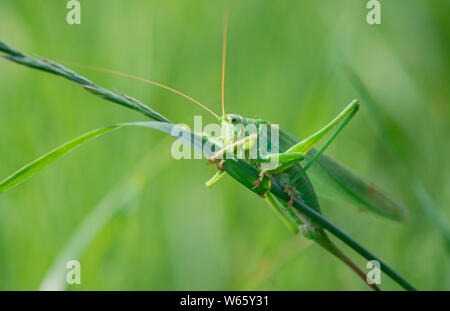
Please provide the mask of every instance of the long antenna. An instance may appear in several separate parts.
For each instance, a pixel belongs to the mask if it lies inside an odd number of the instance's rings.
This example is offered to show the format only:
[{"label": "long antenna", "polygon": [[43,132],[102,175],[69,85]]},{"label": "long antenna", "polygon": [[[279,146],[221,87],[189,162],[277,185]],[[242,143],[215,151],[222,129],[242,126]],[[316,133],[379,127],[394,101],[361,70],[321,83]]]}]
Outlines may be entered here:
[{"label": "long antenna", "polygon": [[156,86],[160,87],[182,96],[200,106],[217,118],[218,118],[218,115],[208,108],[196,100],[185,94],[172,88],[157,82],[156,82],[140,77],[129,74],[98,67],[91,66],[68,62],[61,62],[68,65],[87,69],[97,71],[103,72],[124,77],[136,80]]},{"label": "long antenna", "polygon": [[222,111],[223,115],[225,115],[224,102],[224,87],[225,73],[226,55],[227,35],[228,25],[228,21],[229,11],[227,8],[224,13],[223,35],[223,46],[222,57],[223,55],[222,62]]}]

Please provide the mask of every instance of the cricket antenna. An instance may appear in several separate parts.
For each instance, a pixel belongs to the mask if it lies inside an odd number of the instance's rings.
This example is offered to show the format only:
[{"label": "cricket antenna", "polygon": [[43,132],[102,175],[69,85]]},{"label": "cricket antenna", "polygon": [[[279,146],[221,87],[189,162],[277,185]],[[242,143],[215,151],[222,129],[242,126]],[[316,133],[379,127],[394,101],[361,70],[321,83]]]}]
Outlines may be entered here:
[{"label": "cricket antenna", "polygon": [[96,71],[103,72],[128,78],[139,81],[156,86],[160,87],[182,96],[191,101],[195,103],[210,113],[215,117],[218,118],[218,115],[208,108],[196,100],[185,94],[172,88],[157,82],[156,82],[140,77],[129,74],[98,67],[73,63],[69,62],[60,62],[72,66],[87,69]]},{"label": "cricket antenna", "polygon": [[223,40],[222,49],[223,47],[222,56],[222,88],[221,86],[222,92],[222,97],[221,95],[222,103],[222,111],[223,115],[225,115],[224,102],[224,87],[225,73],[226,55],[227,35],[228,25],[228,21],[229,11],[227,8],[224,13],[223,35]]}]

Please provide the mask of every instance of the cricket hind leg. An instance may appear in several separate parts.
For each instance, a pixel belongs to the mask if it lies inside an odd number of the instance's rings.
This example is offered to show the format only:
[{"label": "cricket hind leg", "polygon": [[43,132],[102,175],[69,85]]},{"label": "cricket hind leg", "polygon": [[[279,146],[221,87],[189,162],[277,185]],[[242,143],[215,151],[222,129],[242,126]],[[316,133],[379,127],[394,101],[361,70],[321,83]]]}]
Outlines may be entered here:
[{"label": "cricket hind leg", "polygon": [[299,225],[292,217],[288,212],[286,206],[281,203],[274,195],[269,192],[268,192],[265,199],[268,204],[281,219],[283,222],[292,233],[297,234],[299,231]]},{"label": "cricket hind leg", "polygon": [[[266,173],[275,174],[281,173],[283,171],[288,167],[296,163],[301,161],[305,158],[306,154],[301,152],[293,152],[289,153],[276,153],[267,155],[263,158],[256,160],[261,164],[261,168],[258,179],[254,183],[254,188],[260,186],[263,178]],[[263,166],[267,165],[270,166],[270,163],[276,163],[274,168],[270,169]]]},{"label": "cricket hind leg", "polygon": [[272,208],[292,233],[296,234],[300,232],[305,238],[312,240],[321,239],[324,233],[322,229],[318,226],[312,223],[310,219],[293,208],[270,193],[266,193],[266,201]]},{"label": "cricket hind leg", "polygon": [[[331,136],[324,145],[308,163],[292,177],[288,184],[291,188],[299,179],[302,175],[335,138],[359,109],[359,101],[354,100],[334,119],[319,131],[307,138],[296,144],[283,153],[271,154],[259,161],[262,162],[268,162],[276,157],[278,161],[277,165],[274,169],[268,170],[261,169],[260,178],[254,183],[257,187],[261,180],[263,175],[267,172],[274,174],[280,173],[298,162],[302,161],[305,157],[306,153],[324,136],[332,130],[335,126],[339,124],[338,128],[333,132]],[[289,193],[285,188],[285,192],[289,194]],[[292,197],[290,201],[292,203]]]},{"label": "cricket hind leg", "polygon": [[296,182],[300,179],[302,175],[315,161],[325,150],[333,141],[337,136],[353,117],[359,109],[359,102],[356,100],[354,100],[333,120],[320,130],[308,138],[295,145],[287,150],[289,151],[293,150],[303,152],[308,152],[318,140],[328,133],[334,127],[339,124],[338,128],[333,132],[331,136],[313,157],[311,160],[309,160],[303,168],[299,169],[291,179],[288,184],[289,187],[294,186]]}]

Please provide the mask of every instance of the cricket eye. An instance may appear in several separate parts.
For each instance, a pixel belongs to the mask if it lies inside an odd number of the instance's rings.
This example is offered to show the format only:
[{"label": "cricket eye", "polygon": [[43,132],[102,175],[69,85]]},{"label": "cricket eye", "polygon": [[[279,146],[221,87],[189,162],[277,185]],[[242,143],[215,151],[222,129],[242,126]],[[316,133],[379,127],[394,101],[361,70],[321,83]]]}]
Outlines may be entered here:
[{"label": "cricket eye", "polygon": [[232,117],[231,120],[232,123],[236,123],[237,119],[234,117]]}]

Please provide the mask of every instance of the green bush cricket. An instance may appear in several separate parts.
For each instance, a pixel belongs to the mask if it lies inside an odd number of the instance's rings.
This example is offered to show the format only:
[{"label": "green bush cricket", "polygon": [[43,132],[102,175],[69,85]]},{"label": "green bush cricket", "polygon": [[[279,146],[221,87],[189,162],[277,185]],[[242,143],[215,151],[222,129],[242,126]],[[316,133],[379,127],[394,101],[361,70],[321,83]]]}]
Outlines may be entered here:
[{"label": "green bush cricket", "polygon": [[[321,226],[291,206],[294,200],[301,201],[316,211],[320,212],[319,203],[313,186],[306,173],[311,170],[322,171],[326,178],[351,198],[371,210],[384,216],[400,220],[405,217],[404,207],[394,201],[377,188],[341,165],[323,154],[323,152],[355,114],[359,107],[359,103],[354,101],[321,130],[302,141],[280,128],[279,152],[266,155],[259,155],[256,160],[245,159],[260,171],[259,176],[252,187],[257,190],[281,217],[291,231],[295,233],[301,231],[306,237],[314,240],[348,265],[365,281],[367,276],[332,243]],[[222,81],[222,116],[218,116],[209,109],[185,94],[158,83],[124,74],[119,74],[151,83],[177,93],[198,104],[214,115],[222,127],[223,135],[219,138],[219,150],[207,161],[217,164],[219,170],[206,185],[211,186],[225,174],[223,168],[224,160],[220,157],[235,151],[237,147],[244,147],[245,152],[258,143],[259,134],[241,139],[237,139],[238,135],[234,129],[236,125],[253,125],[257,127],[270,124],[263,120],[246,118],[236,114],[226,114],[224,110],[224,85],[226,45],[226,22],[224,22],[224,33]],[[102,88],[62,66],[47,60],[39,60],[27,58],[21,53],[0,42],[0,51],[7,54],[6,58],[28,66],[44,70],[64,76],[78,83],[86,89],[105,98],[141,112],[152,118],[162,122],[171,122],[164,117],[134,99],[123,94],[119,96]],[[0,194],[29,177],[44,167],[84,142],[110,130],[131,124],[122,124],[105,128],[100,132],[92,132],[82,140],[74,140],[50,153],[23,168],[0,183]],[[270,191],[273,185],[283,188],[289,197],[288,202],[274,195]],[[317,141],[328,133],[332,135],[319,150],[312,148]],[[277,167],[269,169],[261,169],[262,164],[271,162],[277,160]],[[199,133],[206,139],[213,138]],[[300,166],[301,161],[306,161],[306,165]],[[376,285],[371,285],[373,289],[378,289]]]}]

